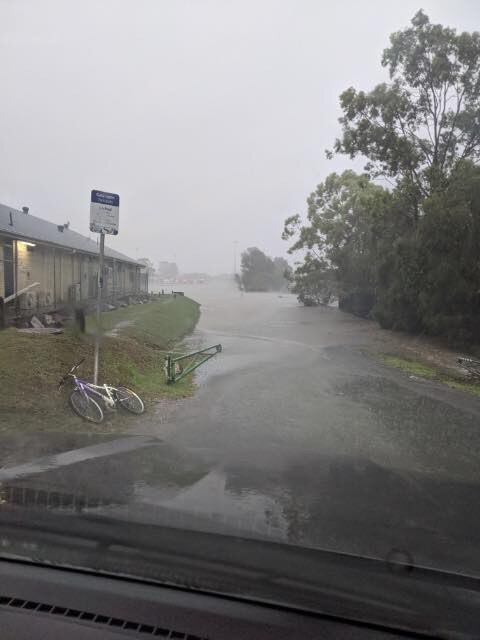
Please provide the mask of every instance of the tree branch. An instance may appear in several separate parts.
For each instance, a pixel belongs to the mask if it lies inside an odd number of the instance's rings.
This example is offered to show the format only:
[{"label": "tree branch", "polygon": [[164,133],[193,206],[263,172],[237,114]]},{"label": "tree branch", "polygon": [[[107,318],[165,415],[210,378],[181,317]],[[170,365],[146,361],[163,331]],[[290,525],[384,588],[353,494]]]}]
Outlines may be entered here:
[{"label": "tree branch", "polygon": [[[416,182],[417,186],[425,197],[429,194],[425,190],[416,170],[414,167],[410,157],[408,159],[408,169],[410,173],[410,178],[413,184]],[[397,111],[397,118],[399,122],[403,132],[406,138],[405,128],[403,121],[401,117]]]},{"label": "tree branch", "polygon": [[450,146],[453,134],[463,101],[464,96],[465,92],[465,87],[462,92],[458,96],[458,89],[456,89],[457,93],[457,106],[448,135],[448,138],[445,147],[442,160],[440,164],[441,171],[444,168],[447,156],[448,150]]}]

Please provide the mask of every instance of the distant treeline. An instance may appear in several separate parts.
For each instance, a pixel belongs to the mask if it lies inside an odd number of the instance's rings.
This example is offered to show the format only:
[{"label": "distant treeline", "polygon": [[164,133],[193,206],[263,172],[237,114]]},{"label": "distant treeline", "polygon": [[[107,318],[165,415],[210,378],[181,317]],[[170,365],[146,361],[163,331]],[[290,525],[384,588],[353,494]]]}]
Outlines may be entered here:
[{"label": "distant treeline", "polygon": [[251,247],[241,254],[241,275],[239,278],[239,284],[247,291],[277,291],[284,290],[288,287],[289,266],[287,261],[283,258],[279,257],[271,258],[266,255],[259,249],[255,247]]}]

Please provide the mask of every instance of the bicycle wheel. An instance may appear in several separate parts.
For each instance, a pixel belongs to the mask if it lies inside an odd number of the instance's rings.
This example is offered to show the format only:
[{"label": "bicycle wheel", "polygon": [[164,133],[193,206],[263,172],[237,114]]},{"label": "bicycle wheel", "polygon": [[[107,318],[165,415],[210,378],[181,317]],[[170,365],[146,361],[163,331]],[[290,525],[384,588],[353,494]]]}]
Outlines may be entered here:
[{"label": "bicycle wheel", "polygon": [[116,398],[119,405],[126,410],[132,413],[137,414],[142,414],[145,409],[144,404],[140,397],[132,391],[123,387],[119,387],[121,388],[116,388]]},{"label": "bicycle wheel", "polygon": [[469,358],[459,358],[458,360],[461,365],[466,369],[471,377],[480,378],[480,362],[474,360]]},{"label": "bicycle wheel", "polygon": [[468,364],[470,365],[466,365],[466,367],[469,373],[472,377],[479,378],[480,376],[480,367],[477,365],[472,365]]},{"label": "bicycle wheel", "polygon": [[102,422],[104,416],[101,408],[94,399],[83,393],[78,389],[74,389],[70,396],[70,403],[74,412],[81,417],[89,421],[97,423]]}]

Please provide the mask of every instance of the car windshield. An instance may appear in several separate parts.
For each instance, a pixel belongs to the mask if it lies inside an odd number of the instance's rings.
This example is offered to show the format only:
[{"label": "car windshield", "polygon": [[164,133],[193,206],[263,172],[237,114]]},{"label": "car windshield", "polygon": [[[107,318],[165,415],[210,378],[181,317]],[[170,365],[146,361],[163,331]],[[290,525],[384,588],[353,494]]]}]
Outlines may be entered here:
[{"label": "car windshield", "polygon": [[[479,524],[480,351],[480,9],[474,1],[380,2],[286,0],[64,1],[0,0],[0,139],[0,554],[29,557],[29,546],[5,535],[11,521],[23,523],[25,540],[35,543],[41,522],[47,528],[64,517],[95,539],[102,521],[136,547],[134,524],[236,542],[244,550],[281,548],[287,569],[294,571],[300,550],[351,558],[480,578]],[[73,546],[36,548],[36,561],[97,568]],[[146,568],[132,561],[127,572],[139,575]],[[249,587],[242,581],[234,589],[245,596]]]}]

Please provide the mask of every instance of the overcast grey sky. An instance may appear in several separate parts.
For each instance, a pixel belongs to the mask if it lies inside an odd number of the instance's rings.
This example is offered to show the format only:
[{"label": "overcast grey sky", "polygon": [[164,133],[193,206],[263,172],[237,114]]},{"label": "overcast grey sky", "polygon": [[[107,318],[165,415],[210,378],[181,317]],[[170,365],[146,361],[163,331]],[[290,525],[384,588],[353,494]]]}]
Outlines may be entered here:
[{"label": "overcast grey sky", "polygon": [[339,133],[338,94],[350,85],[367,89],[387,77],[379,62],[390,33],[405,26],[421,6],[433,21],[470,31],[480,29],[479,0],[399,1],[241,0],[0,0],[0,202],[16,207],[29,205],[33,214],[58,223],[70,220],[73,229],[88,235],[90,189],[95,188],[120,193],[120,234],[106,242],[133,257],[149,257],[154,261],[175,258],[182,270],[232,271],[234,239],[239,241],[239,250],[254,245],[272,255],[284,255],[287,247],[280,237],[285,216],[304,211],[306,196],[329,172],[352,166],[347,158],[325,159],[324,151]]}]

